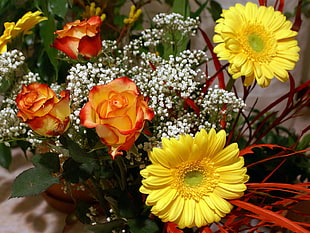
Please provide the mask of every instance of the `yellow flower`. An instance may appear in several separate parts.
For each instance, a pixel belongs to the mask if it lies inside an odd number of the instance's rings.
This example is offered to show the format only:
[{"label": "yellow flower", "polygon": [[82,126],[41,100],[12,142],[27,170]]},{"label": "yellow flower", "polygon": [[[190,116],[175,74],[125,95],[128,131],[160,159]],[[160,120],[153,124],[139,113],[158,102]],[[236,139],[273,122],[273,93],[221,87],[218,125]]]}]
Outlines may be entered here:
[{"label": "yellow flower", "polygon": [[208,134],[203,128],[194,138],[189,135],[180,135],[179,140],[172,138],[173,139],[162,138],[162,149],[156,147],[149,153],[149,157],[152,163],[140,172],[145,179],[142,180],[141,192],[148,195],[146,201],[147,205],[152,206],[151,212],[160,218],[165,222],[174,222],[181,228],[198,226],[196,227],[200,227],[219,220],[232,210],[233,206],[225,199],[233,199],[241,197],[246,189],[245,183],[248,179],[243,157],[239,157],[239,152],[238,145],[235,143],[225,147],[226,139],[226,134],[224,129],[217,133],[212,128]]},{"label": "yellow flower", "polygon": [[[45,17],[39,16],[43,13],[39,11],[35,11],[37,12],[28,12],[21,17],[16,23],[14,30],[16,33],[16,35],[22,32],[25,34],[31,34],[30,28],[31,30],[34,26],[42,21],[47,20],[47,17]],[[13,36],[15,36],[14,34]]]},{"label": "yellow flower", "polygon": [[11,40],[12,36],[12,32],[15,26],[15,23],[13,22],[7,22],[5,23],[4,24],[5,29],[3,33],[3,34],[0,38],[0,54],[7,51],[7,43]]},{"label": "yellow flower", "polygon": [[295,38],[297,32],[291,30],[292,23],[286,20],[285,16],[278,11],[275,11],[273,7],[257,6],[256,4],[248,2],[245,6],[237,4],[227,10],[223,10],[222,18],[218,19],[215,28],[215,35],[213,39],[214,43],[220,43],[213,49],[221,60],[227,60],[230,64],[228,71],[235,80],[241,76],[245,76],[245,80],[244,85],[247,86],[251,85],[255,79],[261,87],[267,87],[274,77],[284,82],[289,78],[288,70],[292,70],[299,58],[298,52],[299,50],[298,44]]},{"label": "yellow flower", "polygon": [[4,23],[5,30],[0,38],[0,54],[7,51],[7,43],[8,43],[15,37],[21,33],[27,34],[31,34],[30,28],[31,30],[35,25],[44,20],[47,20],[47,17],[45,17],[39,16],[43,13],[39,11],[37,11],[33,13],[31,12],[27,12],[23,17],[18,20],[16,24],[13,22],[8,22]]},{"label": "yellow flower", "polygon": [[98,16],[100,17],[102,21],[104,21],[106,17],[106,13],[105,15],[100,7],[96,7],[96,6],[95,2],[91,2],[89,6],[88,4],[85,8],[85,12],[82,15],[82,16],[84,19],[88,19],[92,17],[93,16]]},{"label": "yellow flower", "polygon": [[138,19],[142,12],[142,10],[140,9],[136,9],[135,5],[132,5],[130,9],[129,18],[124,19],[124,24],[133,24]]}]

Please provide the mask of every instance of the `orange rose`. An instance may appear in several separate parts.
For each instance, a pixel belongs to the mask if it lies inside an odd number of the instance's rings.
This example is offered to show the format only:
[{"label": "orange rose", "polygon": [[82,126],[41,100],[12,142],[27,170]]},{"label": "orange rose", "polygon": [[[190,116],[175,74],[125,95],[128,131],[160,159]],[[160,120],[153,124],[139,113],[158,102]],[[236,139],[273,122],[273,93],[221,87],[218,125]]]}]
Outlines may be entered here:
[{"label": "orange rose", "polygon": [[80,112],[81,124],[88,128],[96,128],[96,131],[102,142],[110,147],[110,153],[114,159],[117,154],[122,154],[119,150],[129,150],[139,136],[144,126],[145,120],[150,120],[154,117],[154,113],[148,106],[142,95],[140,95],[135,83],[126,77],[122,77],[112,81],[106,85],[100,85],[93,87],[89,94],[89,102],[87,102]]},{"label": "orange rose", "polygon": [[100,32],[100,27],[102,23],[100,16],[94,16],[89,19],[83,21],[77,20],[72,23],[68,23],[65,25],[63,30],[58,30],[54,33],[58,35],[54,42],[51,46],[65,53],[70,57],[74,59],[78,59],[78,54],[80,54],[86,58],[89,58],[97,56],[101,50],[102,44],[99,32]]},{"label": "orange rose", "polygon": [[63,99],[59,100],[54,91],[45,84],[33,83],[27,86],[22,85],[22,91],[17,96],[15,101],[16,101],[19,111],[16,115],[19,117],[26,123],[37,133],[43,136],[49,137],[54,136],[60,135],[66,131],[69,126],[70,118],[69,91],[62,91],[60,95]]}]

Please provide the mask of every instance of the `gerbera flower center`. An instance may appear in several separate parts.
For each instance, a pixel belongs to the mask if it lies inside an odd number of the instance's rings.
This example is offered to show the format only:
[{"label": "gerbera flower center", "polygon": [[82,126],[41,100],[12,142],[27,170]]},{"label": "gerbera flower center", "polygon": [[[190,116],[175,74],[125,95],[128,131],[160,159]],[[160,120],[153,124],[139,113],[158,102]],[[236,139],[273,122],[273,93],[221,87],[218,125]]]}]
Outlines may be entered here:
[{"label": "gerbera flower center", "polygon": [[198,170],[194,171],[190,171],[184,175],[184,183],[188,185],[194,187],[192,186],[196,186],[202,183],[204,176],[202,172]]},{"label": "gerbera flower center", "polygon": [[241,29],[239,33],[237,33],[238,37],[239,44],[242,52],[246,55],[248,59],[254,62],[263,63],[269,63],[276,52],[276,47],[275,49],[276,44],[275,40],[271,33],[267,31],[264,27],[259,25],[250,24],[245,28]]},{"label": "gerbera flower center", "polygon": [[248,36],[248,42],[254,51],[259,52],[261,52],[264,48],[264,40],[259,36],[253,33]]},{"label": "gerbera flower center", "polygon": [[187,161],[182,163],[174,169],[173,175],[174,181],[171,188],[175,188],[184,198],[199,200],[209,193],[213,192],[214,188],[217,186],[219,175],[215,171],[214,165],[211,161],[203,159],[204,160],[191,161]]}]

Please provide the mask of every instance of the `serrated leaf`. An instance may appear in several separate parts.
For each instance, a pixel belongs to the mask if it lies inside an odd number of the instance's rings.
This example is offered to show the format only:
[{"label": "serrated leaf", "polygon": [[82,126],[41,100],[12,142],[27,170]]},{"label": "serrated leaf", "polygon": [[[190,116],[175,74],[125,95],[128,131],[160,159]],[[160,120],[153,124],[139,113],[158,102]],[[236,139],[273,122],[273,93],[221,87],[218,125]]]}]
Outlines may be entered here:
[{"label": "serrated leaf", "polygon": [[59,183],[59,178],[56,177],[52,175],[48,169],[41,167],[35,167],[27,170],[18,175],[15,180],[12,187],[12,193],[10,198],[29,196],[35,195],[41,193],[47,189],[47,188],[56,183]]},{"label": "serrated leaf", "polygon": [[35,154],[32,158],[32,160],[33,164],[37,167],[41,166],[46,168],[52,172],[59,172],[60,168],[60,163],[59,156],[57,153],[53,153],[50,152],[41,154]]},{"label": "serrated leaf", "polygon": [[155,222],[148,218],[134,218],[136,219],[132,219],[128,220],[127,224],[129,225],[131,232],[138,233],[156,233],[160,232],[159,229],[158,225]]},{"label": "serrated leaf", "polygon": [[9,169],[10,163],[11,165],[12,158],[11,153],[11,149],[8,147],[3,144],[5,143],[0,143],[0,165],[5,168],[8,169]]}]

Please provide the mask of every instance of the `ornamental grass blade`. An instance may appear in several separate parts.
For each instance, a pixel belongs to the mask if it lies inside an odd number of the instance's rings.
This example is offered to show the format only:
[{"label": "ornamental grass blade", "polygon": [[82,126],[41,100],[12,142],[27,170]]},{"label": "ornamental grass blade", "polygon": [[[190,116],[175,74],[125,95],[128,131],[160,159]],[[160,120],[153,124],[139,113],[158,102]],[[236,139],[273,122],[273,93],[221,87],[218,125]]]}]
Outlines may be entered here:
[{"label": "ornamental grass blade", "polygon": [[298,5],[297,7],[295,19],[293,24],[292,29],[293,30],[298,32],[300,29],[302,22],[301,16],[302,0],[298,0]]},{"label": "ornamental grass blade", "polygon": [[[177,228],[177,224],[171,222],[167,222],[166,224],[165,222],[165,228],[167,233],[183,233],[183,231]],[[207,233],[206,231],[205,233]]]},{"label": "ornamental grass blade", "polygon": [[247,165],[245,166],[248,168],[258,164],[266,162],[270,160],[278,158],[282,158],[292,156],[298,154],[299,154],[310,151],[310,147],[309,149],[302,150],[291,152],[293,153],[283,153],[281,152],[273,156],[271,156],[269,157]]},{"label": "ornamental grass blade", "polygon": [[255,144],[251,146],[249,146],[245,148],[239,152],[239,156],[243,156],[247,154],[253,154],[256,153],[252,150],[255,148],[268,147],[266,148],[272,149],[276,148],[280,148],[284,150],[291,150],[291,149],[281,146],[273,144]]},{"label": "ornamental grass blade", "polygon": [[205,226],[207,227],[203,227],[199,229],[199,233],[213,233],[213,231],[208,227],[210,226]]},{"label": "ornamental grass blade", "polygon": [[269,219],[270,220],[279,226],[286,228],[294,232],[299,233],[310,233],[310,231],[309,231],[295,223],[288,219],[276,213],[266,209],[257,206],[250,203],[239,200],[231,200],[230,202],[234,205],[242,208],[258,215],[259,216],[264,217],[265,220]]},{"label": "ornamental grass blade", "polygon": [[[206,33],[200,27],[198,28],[202,35],[207,45],[212,57],[216,71],[220,71],[217,74],[219,85],[219,86],[221,89],[225,89],[224,74],[222,68],[222,66],[217,56],[213,51],[214,47],[213,47],[212,43]],[[211,85],[211,83],[208,83],[208,85]]]},{"label": "ornamental grass blade", "polygon": [[264,189],[277,188],[277,190],[288,192],[290,192],[290,190],[293,190],[301,192],[310,193],[310,188],[305,188],[308,186],[310,186],[310,182],[306,182],[308,183],[293,184],[281,183],[248,183],[246,184],[248,188],[260,189]]},{"label": "ornamental grass blade", "polygon": [[276,9],[276,5],[278,4],[278,6],[277,10],[283,13],[283,11],[285,0],[279,0],[281,1],[276,1],[274,8]]}]

